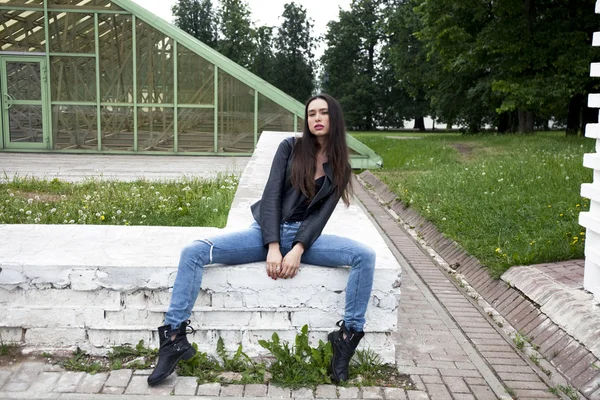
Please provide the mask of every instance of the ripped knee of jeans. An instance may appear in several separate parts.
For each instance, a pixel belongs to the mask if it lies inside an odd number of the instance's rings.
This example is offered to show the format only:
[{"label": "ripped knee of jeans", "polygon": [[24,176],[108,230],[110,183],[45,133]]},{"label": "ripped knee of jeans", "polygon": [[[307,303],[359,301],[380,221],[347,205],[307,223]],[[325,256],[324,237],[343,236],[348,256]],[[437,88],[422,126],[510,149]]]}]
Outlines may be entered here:
[{"label": "ripped knee of jeans", "polygon": [[213,260],[213,251],[214,245],[210,240],[206,239],[201,239],[200,241],[205,243],[209,245],[210,246],[209,255],[209,264],[212,264]]}]

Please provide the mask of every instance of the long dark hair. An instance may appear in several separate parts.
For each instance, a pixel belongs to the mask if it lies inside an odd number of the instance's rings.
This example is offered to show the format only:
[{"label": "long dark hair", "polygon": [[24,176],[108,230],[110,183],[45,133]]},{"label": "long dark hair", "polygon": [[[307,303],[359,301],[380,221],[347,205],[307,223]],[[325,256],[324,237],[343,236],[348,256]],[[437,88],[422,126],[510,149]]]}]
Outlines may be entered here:
[{"label": "long dark hair", "polygon": [[348,207],[352,190],[351,175],[351,168],[349,164],[349,153],[346,140],[345,124],[342,110],[337,100],[328,94],[320,94],[310,98],[305,106],[303,136],[296,141],[292,166],[291,179],[292,185],[311,200],[315,195],[314,177],[316,172],[316,157],[321,147],[316,136],[311,133],[308,124],[308,108],[311,102],[317,99],[323,99],[328,103],[329,131],[325,150],[328,160],[333,172],[333,182],[336,196],[341,198]]}]

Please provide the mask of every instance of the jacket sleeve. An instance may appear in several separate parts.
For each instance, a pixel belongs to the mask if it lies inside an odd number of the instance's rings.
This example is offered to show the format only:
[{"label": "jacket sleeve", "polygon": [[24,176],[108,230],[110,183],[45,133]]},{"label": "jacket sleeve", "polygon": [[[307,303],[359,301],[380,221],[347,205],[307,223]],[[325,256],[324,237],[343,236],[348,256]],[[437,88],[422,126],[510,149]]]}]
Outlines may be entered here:
[{"label": "jacket sleeve", "polygon": [[293,145],[293,138],[288,138],[281,142],[277,150],[272,163],[268,180],[262,195],[260,207],[260,221],[257,221],[261,227],[263,238],[263,243],[265,246],[271,243],[280,241],[280,230],[282,207],[282,201],[286,176],[286,168],[288,160],[292,153]]},{"label": "jacket sleeve", "polygon": [[336,207],[339,201],[339,197],[333,192],[323,200],[321,206],[309,214],[302,222],[294,240],[294,244],[298,242],[302,243],[304,245],[304,249],[307,250],[321,234],[325,226]]}]

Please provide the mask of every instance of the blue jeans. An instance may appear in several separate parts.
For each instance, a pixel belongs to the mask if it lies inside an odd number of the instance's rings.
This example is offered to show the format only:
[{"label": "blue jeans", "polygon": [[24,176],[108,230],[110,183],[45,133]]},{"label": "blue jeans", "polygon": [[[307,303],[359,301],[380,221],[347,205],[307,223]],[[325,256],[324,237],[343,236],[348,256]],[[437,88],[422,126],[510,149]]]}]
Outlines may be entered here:
[{"label": "blue jeans", "polygon": [[[181,255],[171,300],[165,319],[165,325],[171,325],[172,330],[178,328],[182,322],[188,320],[200,290],[204,266],[210,264],[226,264],[230,265],[266,261],[267,249],[264,245],[260,226],[255,221],[249,229],[226,234],[206,240],[197,240],[183,249]],[[359,332],[363,330],[365,322],[365,315],[371,294],[376,256],[371,248],[359,242],[347,238],[334,235],[321,235],[301,257],[301,263],[332,267],[349,265],[351,269],[346,288],[346,299],[344,320],[347,327]],[[281,224],[280,245],[282,256],[290,251],[301,222],[288,222]],[[270,279],[266,274],[265,266],[265,279]]]}]

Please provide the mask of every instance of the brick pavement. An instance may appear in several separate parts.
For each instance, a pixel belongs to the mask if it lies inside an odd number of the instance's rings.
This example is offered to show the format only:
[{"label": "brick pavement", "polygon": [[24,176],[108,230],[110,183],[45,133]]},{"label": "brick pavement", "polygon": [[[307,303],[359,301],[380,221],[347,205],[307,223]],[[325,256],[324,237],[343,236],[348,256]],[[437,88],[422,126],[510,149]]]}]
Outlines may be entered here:
[{"label": "brick pavement", "polygon": [[[230,385],[212,384],[198,385],[194,378],[173,376],[162,385],[150,389],[145,383],[147,371],[119,370],[104,374],[91,375],[64,371],[40,362],[25,362],[8,369],[0,370],[0,398],[114,399],[159,398],[203,398],[226,397],[233,399],[271,398],[342,399],[452,399],[457,400],[511,398],[509,392],[520,399],[535,399],[556,398],[549,390],[548,381],[537,367],[518,352],[512,342],[466,293],[453,278],[431,259],[391,214],[360,186],[356,184],[356,195],[389,238],[390,247],[403,267],[402,292],[399,319],[399,329],[396,336],[398,370],[411,375],[417,390],[406,390],[395,388],[363,388],[322,386],[314,390],[301,389],[292,391],[269,385]],[[509,292],[503,282],[489,280],[473,260],[461,253],[457,247],[436,234],[435,230],[425,227],[432,243],[437,244],[441,254],[469,275],[469,283],[485,289],[489,298],[494,297],[494,305],[503,310],[515,321],[528,324],[524,329],[544,341],[542,351],[551,352],[563,345],[571,350],[561,356],[560,365],[571,370],[579,368],[576,359],[592,360],[542,318],[539,323],[537,313],[516,295]],[[408,209],[409,216],[404,220],[414,227],[425,226],[421,218]],[[587,383],[598,378],[587,371],[580,371],[578,379]]]}]

